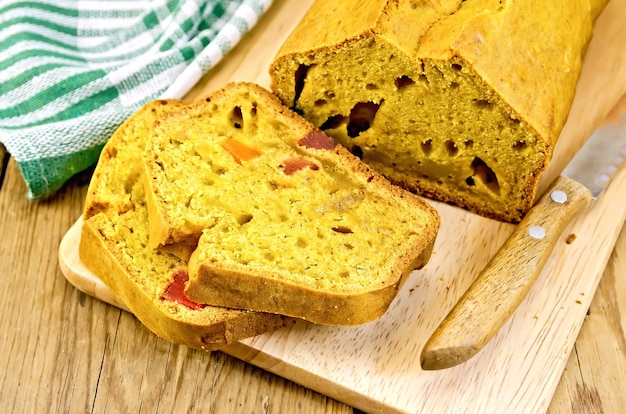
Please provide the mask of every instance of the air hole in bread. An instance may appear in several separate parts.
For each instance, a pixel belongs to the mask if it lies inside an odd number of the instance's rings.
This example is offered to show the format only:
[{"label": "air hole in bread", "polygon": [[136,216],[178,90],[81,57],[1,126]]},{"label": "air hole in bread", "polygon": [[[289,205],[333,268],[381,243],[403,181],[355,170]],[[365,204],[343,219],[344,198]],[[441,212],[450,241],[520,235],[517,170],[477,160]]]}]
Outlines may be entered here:
[{"label": "air hole in bread", "polygon": [[445,147],[449,157],[450,155],[451,157],[457,155],[458,151],[458,148],[454,142],[450,140],[447,140],[445,143]]},{"label": "air hole in bread", "polygon": [[373,122],[380,105],[372,102],[359,102],[351,109],[347,130],[348,136],[353,138],[358,136],[362,132],[368,130]]},{"label": "air hole in bread", "polygon": [[342,115],[333,115],[328,118],[320,127],[321,130],[335,129],[337,128],[345,122],[346,117]]},{"label": "air hole in bread", "polygon": [[481,158],[475,157],[471,164],[471,168],[473,169],[473,176],[466,178],[466,184],[470,186],[475,185],[475,178],[473,177],[478,177],[485,186],[491,191],[496,194],[500,194],[500,189],[496,174]]},{"label": "air hole in bread", "polygon": [[113,159],[117,157],[117,152],[118,154],[117,148],[111,147],[110,149],[108,146],[105,153],[108,154],[111,159]]},{"label": "air hole in bread", "polygon": [[240,129],[243,127],[243,120],[242,111],[240,106],[235,106],[233,109],[231,116],[231,123],[235,128]]},{"label": "air hole in bread", "polygon": [[362,159],[364,154],[362,149],[360,146],[356,145],[355,145],[350,149],[351,153],[360,159]]},{"label": "air hole in bread", "polygon": [[464,144],[465,148],[470,149],[473,147],[473,140],[469,139],[468,139],[464,141]]},{"label": "air hole in bread", "polygon": [[343,234],[349,234],[353,233],[352,231],[349,227],[343,226],[336,226],[338,227],[334,227],[331,229],[335,232]]},{"label": "air hole in bread", "polygon": [[280,186],[279,185],[276,181],[270,180],[268,180],[267,183],[268,187],[272,190],[274,191],[278,190]]},{"label": "air hole in bread", "polygon": [[296,241],[296,246],[299,247],[303,248],[307,246],[307,241],[304,239],[300,237],[298,237]]},{"label": "air hole in bread", "polygon": [[420,144],[422,151],[425,155],[429,155],[432,151],[433,147],[432,146],[432,139],[428,139],[428,140],[421,142]]},{"label": "air hole in bread", "polygon": [[454,81],[450,83],[450,88],[457,88],[459,87],[459,83],[458,82],[454,82]]},{"label": "air hole in bread", "polygon": [[527,147],[526,141],[522,140],[518,140],[512,146],[514,150],[520,151]]},{"label": "air hole in bread", "polygon": [[237,218],[237,220],[240,225],[243,225],[250,222],[253,218],[253,215],[248,213],[246,213],[239,215]]},{"label": "air hole in bread", "polygon": [[489,102],[488,100],[480,99],[474,99],[473,102],[476,107],[482,109],[490,109],[493,107],[493,103]]},{"label": "air hole in bread", "polygon": [[314,102],[315,107],[316,106],[322,106],[328,103],[327,102],[325,99],[319,99]]},{"label": "air hole in bread", "polygon": [[308,71],[310,67],[309,65],[300,64],[298,68],[295,73],[295,88],[294,101],[293,106],[295,107],[304,87],[306,77]]},{"label": "air hole in bread", "polygon": [[132,194],[133,190],[134,187],[138,180],[137,177],[129,174],[129,175],[124,182],[124,193],[127,194]]},{"label": "air hole in bread", "polygon": [[400,77],[395,79],[394,83],[397,89],[399,90],[405,87],[414,83],[414,80],[408,76],[404,75]]},{"label": "air hole in bread", "polygon": [[228,169],[221,166],[215,166],[213,170],[217,175],[222,175],[228,172]]},{"label": "air hole in bread", "polygon": [[457,71],[461,71],[462,70],[462,66],[460,64],[454,63],[451,66],[451,68]]},{"label": "air hole in bread", "polygon": [[377,90],[378,88],[377,84],[369,83],[366,85],[366,89],[369,90]]},{"label": "air hole in bread", "polygon": [[345,247],[349,250],[350,250],[354,249],[354,246],[352,244],[348,243],[344,243],[344,247]]}]

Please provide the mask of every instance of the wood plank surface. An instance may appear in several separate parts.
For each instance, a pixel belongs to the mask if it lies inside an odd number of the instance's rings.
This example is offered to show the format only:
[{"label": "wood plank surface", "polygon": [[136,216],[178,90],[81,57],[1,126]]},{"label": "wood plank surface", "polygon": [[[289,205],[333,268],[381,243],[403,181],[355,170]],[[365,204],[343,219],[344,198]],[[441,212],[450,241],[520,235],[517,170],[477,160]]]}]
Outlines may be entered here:
[{"label": "wood plank surface", "polygon": [[[593,294],[622,226],[603,218],[611,217],[621,224],[626,218],[626,211],[621,203],[615,203],[616,197],[626,191],[626,169],[621,169],[601,198],[585,213],[574,221],[573,226],[561,237],[553,255],[529,295],[512,318],[483,351],[466,363],[446,370],[426,372],[420,370],[417,356],[441,312],[441,303],[447,299],[449,289],[462,275],[450,279],[443,277],[461,263],[475,265],[475,249],[466,245],[469,257],[459,258],[458,251],[449,240],[438,240],[434,250],[443,260],[435,259],[435,266],[412,274],[387,313],[377,321],[356,327],[332,327],[301,323],[292,328],[258,336],[225,348],[225,352],[367,411],[398,412],[446,412],[487,413],[510,412],[529,413],[542,412],[547,409]],[[468,232],[462,227],[478,218],[463,217],[464,212],[451,206],[435,204],[444,218],[441,231],[445,234],[457,234],[484,251],[497,233],[484,233],[490,222],[481,223]],[[61,258],[77,244],[80,227],[74,226],[61,245]],[[87,272],[77,278],[90,285],[94,277]],[[69,270],[78,273],[76,264],[69,263]]]},{"label": "wood plank surface", "polygon": [[59,269],[58,250],[62,238],[81,212],[90,176],[89,171],[79,175],[49,200],[34,202],[26,200],[26,189],[15,161],[10,158],[0,192],[0,220],[3,240],[0,244],[0,271],[4,286],[0,293],[0,387],[0,411],[7,413],[57,412],[62,413],[121,413],[148,412],[231,413],[242,412],[257,413],[280,412],[281,407],[302,413],[353,413],[353,408],[220,352],[208,353],[174,345],[153,335],[130,314],[84,294],[68,283]]},{"label": "wood plank surface", "polygon": [[626,254],[626,227],[624,227],[620,235],[591,305],[549,409],[548,414],[563,413],[626,413],[626,338]]},{"label": "wood plank surface", "polygon": [[[15,161],[4,156],[7,151],[0,144],[0,158],[7,169],[0,188],[0,228],[3,239],[0,245],[0,271],[4,285],[0,295],[0,383],[0,411],[10,413],[56,412],[63,413],[131,413],[135,412],[242,413],[298,412],[305,413],[353,413],[354,409],[349,406],[220,352],[208,353],[177,346],[158,338],[148,331],[131,315],[83,293],[67,282],[59,268],[58,249],[62,237],[81,214],[90,173],[86,172],[73,179],[56,195],[44,201],[31,202],[26,199],[27,190]],[[274,30],[289,31],[308,4],[283,0],[277,2],[233,51],[233,56],[242,63],[255,36],[271,36]],[[205,77],[220,79],[221,65]],[[256,71],[264,70],[257,64]]]},{"label": "wood plank surface", "polygon": [[[60,241],[79,215],[82,208],[89,172],[79,175],[54,197],[40,203],[25,200],[26,190],[15,162],[1,157],[8,167],[0,188],[0,225],[4,239],[0,246],[0,272],[3,276],[4,288],[0,294],[0,345],[4,351],[0,357],[0,403],[4,412],[209,412],[214,413],[253,412],[347,413],[355,411],[346,405],[220,352],[205,353],[174,345],[155,337],[129,314],[82,293],[66,281],[58,267],[57,256]],[[624,342],[624,301],[626,294],[625,232],[622,232],[571,356],[564,349],[560,357],[567,365],[549,409],[549,413],[626,412],[624,392],[626,358]],[[189,96],[199,95],[220,85],[233,76],[243,79],[266,77],[255,38],[274,46],[296,24],[306,3],[277,0],[268,14],[224,63],[202,81]],[[573,307],[587,309],[594,289],[592,285],[588,291],[572,291]],[[273,361],[247,349],[242,355],[272,367]],[[461,404],[469,401],[461,387],[453,387],[450,399],[458,399]],[[606,218],[619,227],[619,211],[605,210]],[[470,225],[480,228],[480,221]],[[542,408],[550,401],[541,401]]]}]

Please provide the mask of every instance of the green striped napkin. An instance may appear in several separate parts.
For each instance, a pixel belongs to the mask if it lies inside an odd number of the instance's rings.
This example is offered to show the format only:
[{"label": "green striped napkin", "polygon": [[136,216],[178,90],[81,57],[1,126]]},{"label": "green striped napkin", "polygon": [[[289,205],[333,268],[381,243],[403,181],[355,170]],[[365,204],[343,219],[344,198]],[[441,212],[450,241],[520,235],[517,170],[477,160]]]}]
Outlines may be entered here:
[{"label": "green striped napkin", "polygon": [[27,185],[29,199],[43,198],[56,192],[70,177],[95,163],[103,146],[115,129],[142,105],[155,98],[181,98],[206,72],[222,59],[270,6],[273,0],[212,1],[208,0],[43,0],[33,1],[3,0],[0,4],[0,140],[18,164]]}]

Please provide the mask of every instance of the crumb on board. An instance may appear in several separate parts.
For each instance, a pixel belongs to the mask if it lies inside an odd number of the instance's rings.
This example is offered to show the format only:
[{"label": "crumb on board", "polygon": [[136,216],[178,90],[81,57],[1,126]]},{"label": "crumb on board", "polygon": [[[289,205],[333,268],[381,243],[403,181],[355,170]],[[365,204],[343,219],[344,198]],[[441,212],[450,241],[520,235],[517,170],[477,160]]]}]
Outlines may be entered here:
[{"label": "crumb on board", "polygon": [[570,234],[569,234],[565,241],[567,243],[565,244],[570,244],[574,242],[577,236],[573,233],[572,233]]}]

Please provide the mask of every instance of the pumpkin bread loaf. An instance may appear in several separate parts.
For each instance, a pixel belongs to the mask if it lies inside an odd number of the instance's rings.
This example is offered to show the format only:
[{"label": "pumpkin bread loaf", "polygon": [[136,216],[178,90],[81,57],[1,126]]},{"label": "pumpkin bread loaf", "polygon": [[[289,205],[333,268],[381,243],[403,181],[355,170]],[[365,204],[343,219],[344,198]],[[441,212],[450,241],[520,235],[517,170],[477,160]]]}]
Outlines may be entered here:
[{"label": "pumpkin bread loaf", "polygon": [[157,101],[147,104],[117,130],[104,148],[89,187],[83,216],[84,221],[79,249],[79,255],[84,264],[116,294],[142,323],[157,335],[173,342],[187,345],[194,348],[213,350],[230,343],[293,323],[292,319],[277,315],[222,308],[197,304],[185,297],[183,291],[187,275],[187,263],[171,254],[148,248],[148,217],[142,179],[142,158],[147,136],[155,121],[169,111],[178,111],[187,106],[183,101]]},{"label": "pumpkin bread loaf", "polygon": [[594,21],[608,0],[556,0],[540,3],[529,0],[451,0],[439,1],[413,0],[317,0],[281,48],[270,67],[271,88],[282,101],[342,144],[396,184],[438,200],[454,203],[482,215],[504,221],[517,222],[532,205],[540,177],[548,164],[572,103],[584,53],[591,36]]},{"label": "pumpkin bread loaf", "polygon": [[340,145],[284,106],[273,94],[255,84],[233,83],[204,100],[161,119],[151,134],[145,151],[146,185],[150,208],[151,244],[154,248],[169,243],[197,244],[189,262],[189,279],[184,292],[194,302],[283,314],[325,324],[351,325],[370,321],[383,314],[395,296],[404,276],[425,264],[430,256],[439,225],[439,217],[435,210],[415,195],[391,184]]}]

